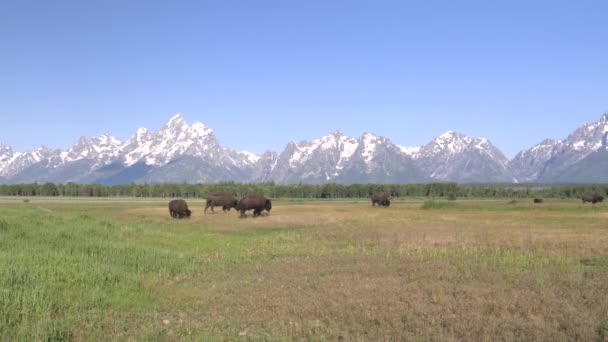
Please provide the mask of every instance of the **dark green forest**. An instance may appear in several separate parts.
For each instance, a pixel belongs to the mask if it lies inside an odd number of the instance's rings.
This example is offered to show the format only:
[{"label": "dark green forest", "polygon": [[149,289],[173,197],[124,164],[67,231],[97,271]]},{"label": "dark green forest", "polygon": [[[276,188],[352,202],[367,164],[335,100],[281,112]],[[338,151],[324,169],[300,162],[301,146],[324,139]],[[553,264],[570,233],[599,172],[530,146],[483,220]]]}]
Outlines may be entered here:
[{"label": "dark green forest", "polygon": [[108,186],[97,184],[79,184],[75,183],[59,184],[52,183],[0,185],[0,196],[58,196],[81,197],[159,197],[172,198],[176,197],[193,198],[203,198],[212,193],[219,192],[229,192],[238,196],[255,195],[262,195],[272,198],[304,198],[311,199],[334,198],[365,198],[377,191],[385,191],[395,198],[417,197],[454,199],[461,198],[531,198],[536,197],[559,198],[579,198],[585,194],[599,194],[604,196],[608,195],[608,184],[570,185],[526,185],[514,184],[468,185],[452,183],[410,184],[325,184],[321,185],[301,184],[250,183],[225,182],[210,184],[134,184],[136,183]]}]

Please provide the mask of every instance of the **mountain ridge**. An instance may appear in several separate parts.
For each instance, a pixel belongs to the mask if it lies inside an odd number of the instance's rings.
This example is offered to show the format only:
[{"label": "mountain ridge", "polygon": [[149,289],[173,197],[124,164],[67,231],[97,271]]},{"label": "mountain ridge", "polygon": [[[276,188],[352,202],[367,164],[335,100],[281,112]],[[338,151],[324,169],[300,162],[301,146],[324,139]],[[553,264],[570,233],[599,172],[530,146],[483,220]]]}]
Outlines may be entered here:
[{"label": "mountain ridge", "polygon": [[281,152],[269,151],[259,154],[246,151],[235,151],[220,144],[212,129],[199,122],[189,125],[181,113],[177,113],[154,133],[140,126],[125,142],[107,133],[91,138],[82,137],[71,147],[63,151],[42,146],[31,152],[16,152],[10,145],[0,144],[0,183],[53,182],[99,182],[103,184],[118,184],[122,182],[210,182],[227,181],[250,182],[273,181],[279,183],[417,183],[444,181],[464,183],[569,182],[583,182],[590,179],[608,182],[608,159],[608,119],[608,113],[603,114],[599,121],[585,124],[575,130],[564,139],[545,139],[533,146],[518,153],[510,160],[488,139],[483,137],[473,138],[463,133],[448,130],[424,145],[415,147],[398,146],[388,138],[367,132],[357,137],[350,137],[338,130],[316,139],[287,143]]}]

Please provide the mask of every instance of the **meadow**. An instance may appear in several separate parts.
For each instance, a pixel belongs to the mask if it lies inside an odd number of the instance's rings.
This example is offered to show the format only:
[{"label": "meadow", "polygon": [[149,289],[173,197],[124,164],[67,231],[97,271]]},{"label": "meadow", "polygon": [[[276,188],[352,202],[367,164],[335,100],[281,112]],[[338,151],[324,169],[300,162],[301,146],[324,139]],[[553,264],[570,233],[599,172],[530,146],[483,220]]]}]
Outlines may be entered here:
[{"label": "meadow", "polygon": [[439,340],[495,341],[499,340],[608,341],[608,204],[584,205],[574,200],[549,200],[537,206],[529,200],[428,201],[395,199],[389,208],[372,208],[369,200],[337,201],[275,200],[269,216],[240,219],[235,211],[203,215],[203,201],[188,200],[194,216],[186,220],[171,219],[167,209],[167,200],[67,200],[3,198],[0,202],[0,340],[85,340],[242,340],[265,341],[302,340],[356,341]]}]

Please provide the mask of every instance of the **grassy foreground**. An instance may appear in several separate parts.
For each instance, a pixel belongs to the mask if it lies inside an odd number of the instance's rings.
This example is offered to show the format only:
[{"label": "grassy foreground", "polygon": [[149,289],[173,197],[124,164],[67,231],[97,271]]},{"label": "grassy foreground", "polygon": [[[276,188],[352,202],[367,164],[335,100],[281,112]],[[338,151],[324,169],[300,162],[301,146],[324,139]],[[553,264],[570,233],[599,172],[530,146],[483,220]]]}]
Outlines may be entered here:
[{"label": "grassy foreground", "polygon": [[182,221],[169,218],[166,202],[38,201],[34,199],[29,203],[0,203],[0,340],[346,340],[587,340],[608,341],[608,206],[557,201],[535,206],[527,202],[489,201],[467,202],[393,202],[390,208],[373,208],[366,202],[275,202],[269,217],[239,219],[235,212],[203,215],[203,202],[189,201],[194,217]]}]

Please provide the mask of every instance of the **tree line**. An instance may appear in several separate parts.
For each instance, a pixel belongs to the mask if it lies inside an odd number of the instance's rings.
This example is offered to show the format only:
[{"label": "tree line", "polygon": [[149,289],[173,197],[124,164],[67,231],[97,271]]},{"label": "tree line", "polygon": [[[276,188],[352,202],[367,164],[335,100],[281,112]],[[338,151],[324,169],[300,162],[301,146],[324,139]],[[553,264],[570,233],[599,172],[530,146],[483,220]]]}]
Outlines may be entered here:
[{"label": "tree line", "polygon": [[152,184],[139,184],[133,183],[109,186],[98,184],[79,184],[71,182],[64,184],[47,183],[41,184],[22,184],[0,185],[0,196],[58,196],[81,197],[128,197],[203,198],[212,193],[221,192],[228,192],[240,197],[250,195],[262,195],[272,198],[304,198],[311,199],[334,198],[365,198],[378,191],[387,191],[393,198],[407,197],[443,198],[447,199],[466,198],[528,198],[537,197],[560,198],[579,198],[585,194],[598,194],[604,196],[608,195],[608,184],[543,185],[489,184],[491,185],[444,183],[414,184],[337,184],[333,183],[316,185],[312,184],[276,184],[272,182],[260,183],[240,183],[230,182],[207,184],[170,183]]}]

